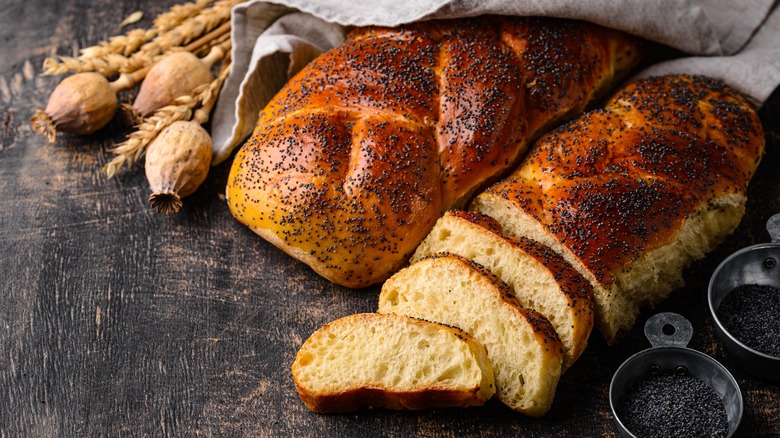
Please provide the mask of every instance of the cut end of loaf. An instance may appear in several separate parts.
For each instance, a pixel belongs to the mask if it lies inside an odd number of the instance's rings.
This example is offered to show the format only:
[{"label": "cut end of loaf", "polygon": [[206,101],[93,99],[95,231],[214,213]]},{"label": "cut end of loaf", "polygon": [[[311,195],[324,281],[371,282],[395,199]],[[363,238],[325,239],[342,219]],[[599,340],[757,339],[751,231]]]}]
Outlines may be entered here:
[{"label": "cut end of loaf", "polygon": [[329,323],[313,334],[300,349],[291,370],[301,399],[310,410],[323,413],[346,412],[368,407],[383,407],[393,409],[426,409],[440,407],[481,405],[495,393],[493,371],[484,346],[459,329],[397,315],[359,314],[348,316]]},{"label": "cut end of loaf", "polygon": [[150,206],[160,213],[167,214],[176,214],[181,210],[183,203],[179,195],[174,192],[158,192],[150,195],[148,199]]},{"label": "cut end of loaf", "polygon": [[[608,344],[614,344],[632,327],[642,307],[656,305],[664,299],[674,290],[684,285],[682,274],[684,269],[694,261],[703,257],[737,227],[744,212],[745,196],[738,194],[729,194],[710,201],[698,207],[684,220],[680,222],[679,231],[675,233],[662,245],[647,249],[642,255],[610,272],[596,272],[581,259],[537,220],[512,202],[494,193],[485,193],[476,198],[471,207],[498,220],[508,234],[530,238],[551,248],[578,270],[592,284],[596,310],[596,324]],[[606,277],[613,279],[607,283],[598,280]]]},{"label": "cut end of loaf", "polygon": [[711,251],[736,229],[743,215],[746,198],[742,195],[731,194],[722,196],[700,206],[682,222],[678,232],[664,245],[648,251],[615,274],[615,284],[609,289],[607,297],[603,304],[604,321],[600,321],[606,339],[611,343],[619,340],[623,333],[633,326],[642,307],[657,305],[674,290],[684,286],[683,271],[695,261],[702,258]]}]

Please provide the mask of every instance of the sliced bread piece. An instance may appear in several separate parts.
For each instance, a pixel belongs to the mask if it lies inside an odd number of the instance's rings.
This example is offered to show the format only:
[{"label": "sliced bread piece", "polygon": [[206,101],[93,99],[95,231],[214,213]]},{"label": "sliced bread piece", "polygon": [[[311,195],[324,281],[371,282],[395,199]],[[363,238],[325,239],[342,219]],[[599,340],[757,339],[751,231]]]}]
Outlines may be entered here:
[{"label": "sliced bread piece", "polygon": [[511,408],[531,416],[542,416],[551,406],[561,371],[563,347],[548,319],[537,312],[523,308],[511,294],[510,287],[483,267],[467,259],[455,255],[441,254],[423,259],[400,271],[384,283],[379,300],[379,312],[406,315],[460,327],[486,346],[495,374],[497,395],[502,402]]},{"label": "sliced bread piece", "polygon": [[594,305],[591,285],[583,276],[559,255],[545,246],[526,238],[505,236],[499,223],[494,219],[476,212],[451,210],[438,220],[434,228],[418,248],[412,258],[412,262],[440,252],[447,252],[464,257],[485,267],[509,285],[522,306],[538,311],[548,319],[556,331],[564,346],[563,370],[572,365],[585,349],[594,321]]},{"label": "sliced bread piece", "polygon": [[323,413],[347,412],[367,407],[383,407],[393,409],[422,409],[442,407],[463,407],[484,404],[495,392],[493,371],[484,346],[460,329],[398,315],[358,314],[344,317],[327,324],[312,334],[300,349],[292,366],[292,374],[301,399],[311,411]]}]

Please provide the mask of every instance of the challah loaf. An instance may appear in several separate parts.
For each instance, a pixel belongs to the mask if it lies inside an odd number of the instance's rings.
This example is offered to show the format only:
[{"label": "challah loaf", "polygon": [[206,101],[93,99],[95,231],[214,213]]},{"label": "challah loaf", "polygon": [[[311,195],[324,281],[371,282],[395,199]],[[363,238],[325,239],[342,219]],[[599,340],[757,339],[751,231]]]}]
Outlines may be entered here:
[{"label": "challah loaf", "polygon": [[543,245],[525,238],[509,237],[504,236],[500,225],[493,219],[475,212],[452,210],[439,219],[431,232],[420,245],[412,257],[411,262],[442,252],[456,254],[482,265],[509,285],[522,306],[538,311],[548,319],[564,345],[563,371],[572,365],[585,349],[594,322],[594,307],[590,283],[559,255]]},{"label": "challah loaf", "polygon": [[395,315],[355,314],[333,321],[315,332],[301,347],[292,366],[292,374],[301,399],[310,410],[323,413],[346,412],[368,407],[383,407],[393,409],[424,409],[440,407],[481,405],[495,393],[493,370],[487,358],[485,347],[461,330],[430,322]]},{"label": "challah loaf", "polygon": [[399,271],[384,283],[379,300],[378,312],[406,315],[455,326],[465,330],[485,346],[494,369],[497,396],[506,406],[531,416],[542,416],[551,406],[560,376],[564,349],[549,321],[537,312],[524,308],[510,295],[511,289],[497,277],[478,264],[455,255],[442,254],[423,259]]},{"label": "challah loaf", "polygon": [[507,178],[476,197],[470,208],[496,218],[508,234],[530,237],[556,250],[593,284],[598,326],[608,342],[613,342],[633,324],[641,306],[656,304],[683,283],[682,268],[712,249],[739,224],[744,211],[746,187],[762,155],[765,141],[757,114],[739,94],[718,81],[702,77],[668,76],[637,81],[623,89],[601,109],[587,114],[542,137],[520,166]]},{"label": "challah loaf", "polygon": [[491,17],[417,23],[397,28],[371,28],[354,30],[344,44],[321,55],[294,77],[262,111],[253,136],[236,155],[228,180],[227,199],[232,214],[258,234],[335,283],[355,288],[379,283],[402,266],[445,209],[464,204],[479,189],[513,167],[537,133],[582,110],[595,97],[604,93],[638,61],[640,49],[636,40],[624,34],[587,23],[559,19]]}]

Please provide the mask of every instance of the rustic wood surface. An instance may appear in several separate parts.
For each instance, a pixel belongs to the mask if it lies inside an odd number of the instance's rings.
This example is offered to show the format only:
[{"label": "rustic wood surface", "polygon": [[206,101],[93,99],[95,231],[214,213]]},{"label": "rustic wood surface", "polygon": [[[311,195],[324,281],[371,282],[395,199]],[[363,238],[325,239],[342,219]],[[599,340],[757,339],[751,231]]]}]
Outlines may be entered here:
[{"label": "rustic wood surface", "polygon": [[[584,356],[562,377],[553,409],[542,419],[528,419],[493,401],[480,408],[406,412],[378,410],[346,415],[317,415],[309,412],[297,398],[289,370],[298,347],[315,329],[340,316],[375,309],[378,288],[356,291],[334,286],[268,244],[232,218],[222,197],[230,163],[214,168],[204,186],[186,202],[183,211],[174,217],[157,214],[147,206],[148,185],[139,167],[108,181],[100,169],[111,157],[108,149],[130,131],[118,120],[90,137],[64,136],[53,146],[31,130],[28,121],[35,108],[42,108],[59,78],[38,76],[44,56],[70,53],[119,32],[119,22],[132,11],[143,10],[147,16],[136,26],[148,26],[153,16],[166,9],[172,1],[13,0],[0,7],[0,338],[0,437],[91,436],[421,436],[444,437],[478,436],[614,436],[608,397],[609,379],[620,364],[632,354],[649,346],[642,334],[642,324],[653,311],[643,313],[637,326],[623,342],[610,348],[595,334]],[[750,188],[748,211],[737,232],[707,258],[693,265],[686,273],[687,287],[677,291],[656,310],[680,312],[692,321],[695,333],[690,346],[713,356],[730,368],[742,388],[746,410],[738,436],[780,436],[780,386],[756,380],[735,366],[717,342],[705,299],[707,280],[719,261],[738,248],[770,239],[763,228],[767,218],[780,209],[780,92],[776,92],[760,112],[767,131],[768,151]],[[125,102],[133,98],[133,92],[121,96]]]}]

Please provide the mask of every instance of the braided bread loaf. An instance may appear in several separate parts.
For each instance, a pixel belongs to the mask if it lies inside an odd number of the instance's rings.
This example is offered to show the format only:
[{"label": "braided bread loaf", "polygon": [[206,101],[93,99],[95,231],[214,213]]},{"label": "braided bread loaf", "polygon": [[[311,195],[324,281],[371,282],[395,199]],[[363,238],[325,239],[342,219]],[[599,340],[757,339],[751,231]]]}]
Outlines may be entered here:
[{"label": "braided bread loaf", "polygon": [[590,112],[542,137],[524,161],[508,178],[492,186],[476,197],[470,208],[496,218],[508,234],[535,239],[559,253],[592,283],[598,327],[610,344],[633,325],[641,306],[656,304],[683,283],[682,270],[694,260],[702,257],[737,227],[744,212],[747,185],[759,163],[765,145],[760,119],[744,98],[720,82],[702,77],[664,76],[635,82],[624,88],[600,110]]},{"label": "braided bread loaf", "polygon": [[232,214],[258,234],[335,283],[356,288],[381,282],[403,265],[445,210],[464,204],[477,191],[516,164],[533,138],[560,120],[582,111],[591,100],[605,92],[639,60],[639,42],[624,34],[586,23],[553,19],[494,17],[469,19],[418,23],[398,28],[368,28],[355,30],[343,45],[321,55],[294,77],[262,111],[254,134],[236,156],[228,179],[227,198]]}]

